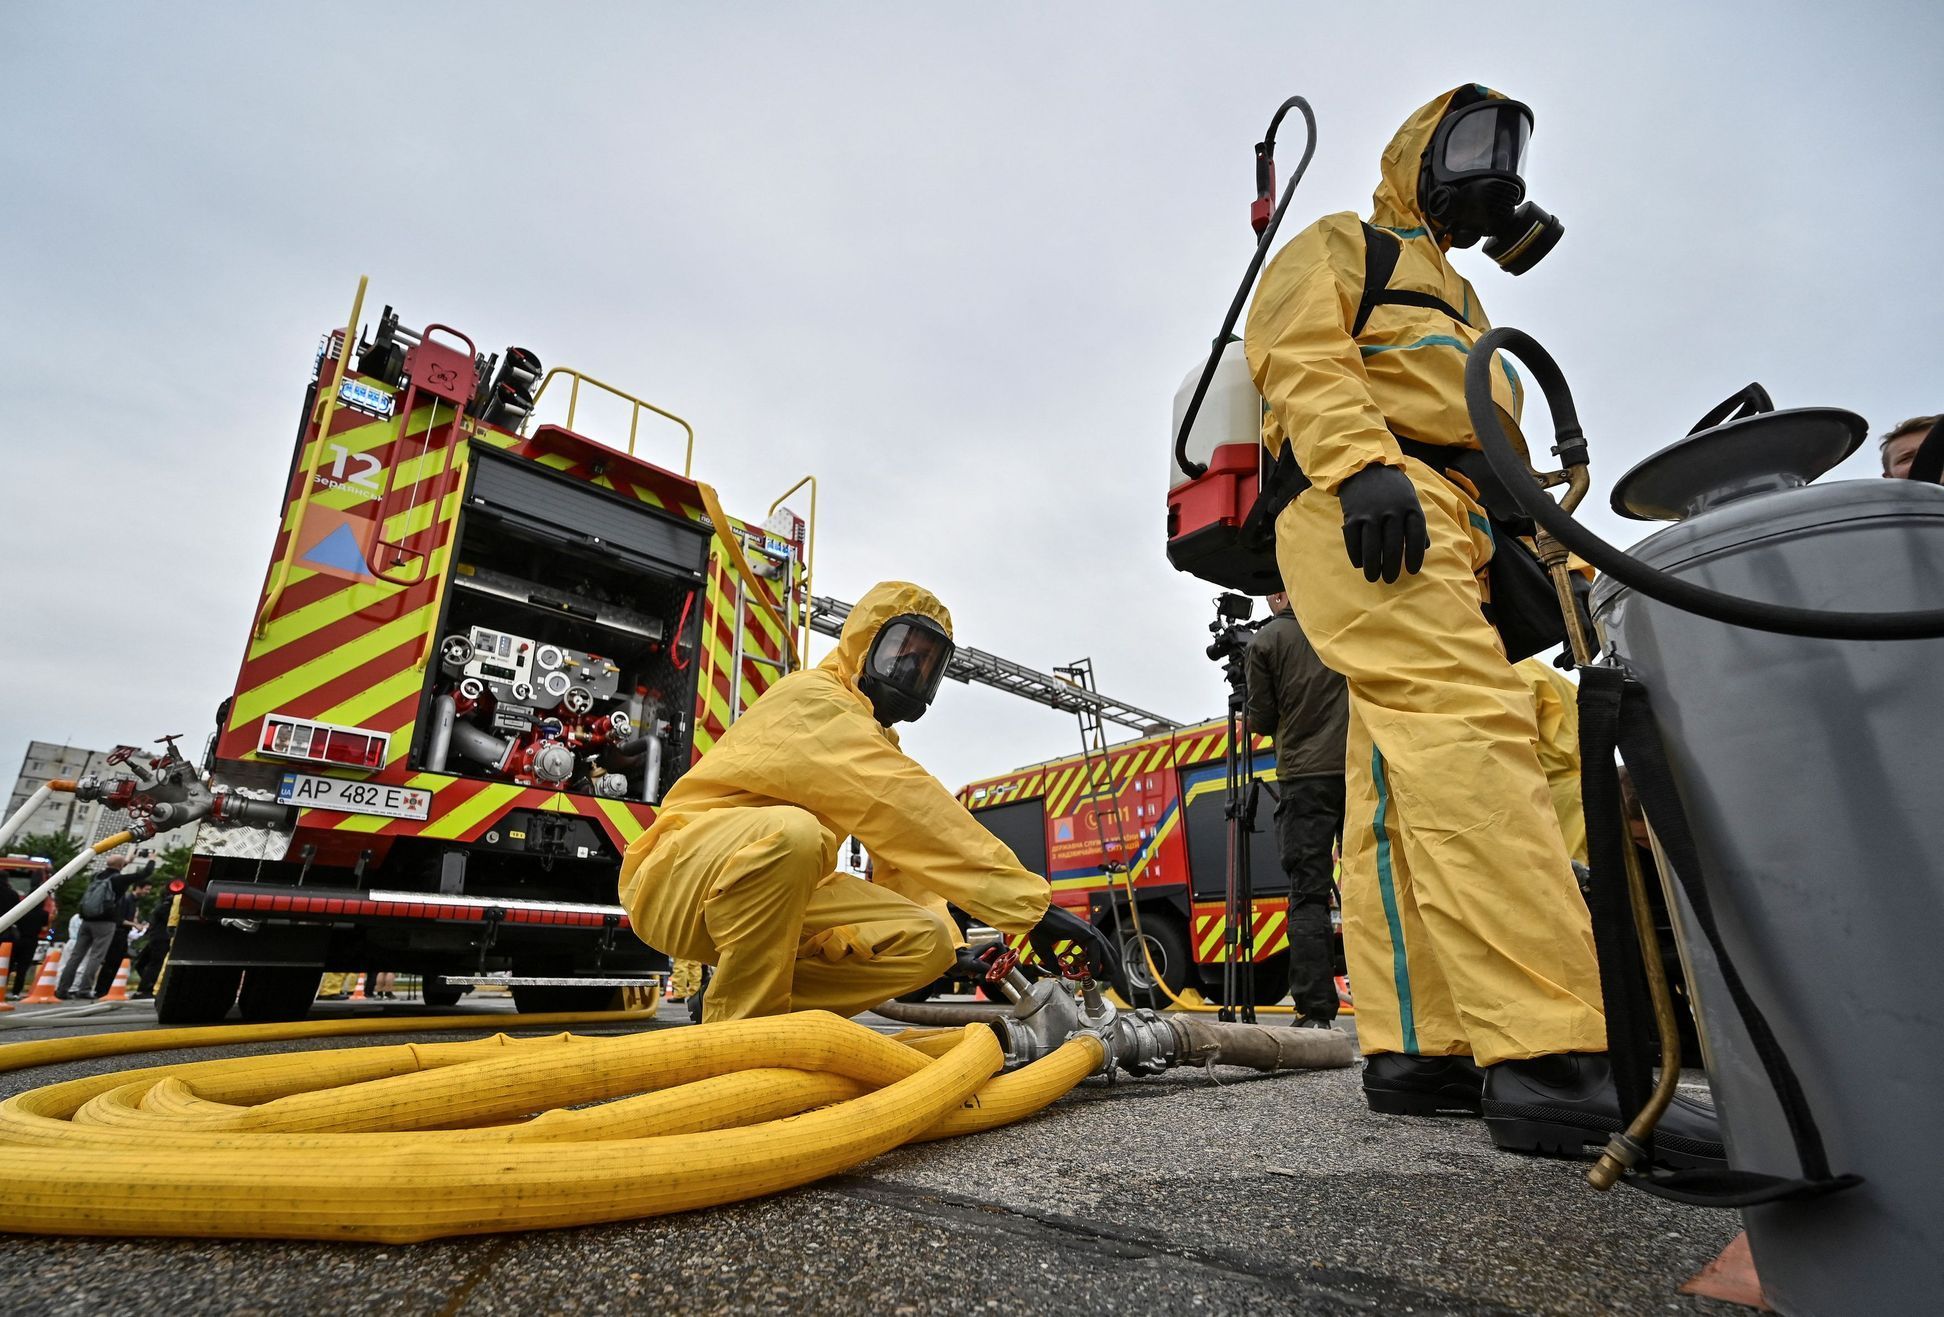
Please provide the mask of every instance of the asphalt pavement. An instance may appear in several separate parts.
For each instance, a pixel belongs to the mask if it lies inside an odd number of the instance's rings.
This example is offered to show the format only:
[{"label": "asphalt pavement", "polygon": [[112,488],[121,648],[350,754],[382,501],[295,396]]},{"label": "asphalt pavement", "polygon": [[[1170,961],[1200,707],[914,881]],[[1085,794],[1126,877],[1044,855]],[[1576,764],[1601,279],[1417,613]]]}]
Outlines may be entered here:
[{"label": "asphalt pavement", "polygon": [[[108,1241],[7,1235],[0,1245],[0,1293],[10,1314],[102,1314],[147,1312],[488,1314],[642,1312],[951,1314],[1018,1311],[1076,1313],[1747,1313],[1749,1309],[1680,1295],[1677,1287],[1722,1250],[1741,1228],[1734,1213],[1675,1206],[1623,1188],[1602,1196],[1584,1183],[1584,1164],[1498,1153],[1477,1120],[1374,1116],[1363,1106],[1355,1070],[1265,1076],[1220,1068],[1110,1083],[1091,1079],[1037,1118],[982,1135],[908,1147],[811,1187],[733,1206],[623,1224],[398,1246],[154,1239]],[[155,1026],[146,1003],[95,1009],[40,1007],[0,1017],[0,1043]],[[100,1070],[238,1054],[227,1048],[173,1051],[0,1074],[0,1096]],[[414,1013],[407,1003],[319,1004],[317,1018]],[[330,1039],[250,1048],[269,1051],[359,1045],[356,1039]],[[520,1032],[506,1003],[487,1000],[454,1009],[507,1015],[508,1032]],[[451,1041],[457,1034],[387,1034],[370,1042]],[[680,1027],[687,1015],[676,1005],[654,1027]]]}]

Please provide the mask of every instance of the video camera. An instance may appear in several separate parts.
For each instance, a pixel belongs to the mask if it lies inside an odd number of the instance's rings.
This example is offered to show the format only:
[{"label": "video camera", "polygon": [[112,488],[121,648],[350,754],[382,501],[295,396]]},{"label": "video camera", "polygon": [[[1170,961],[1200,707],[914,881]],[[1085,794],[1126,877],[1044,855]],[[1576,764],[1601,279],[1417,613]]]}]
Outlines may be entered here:
[{"label": "video camera", "polygon": [[1245,652],[1257,628],[1249,622],[1254,608],[1254,600],[1247,596],[1226,591],[1215,599],[1216,617],[1207,627],[1214,638],[1205,649],[1206,656],[1213,661],[1222,662],[1233,660]]}]

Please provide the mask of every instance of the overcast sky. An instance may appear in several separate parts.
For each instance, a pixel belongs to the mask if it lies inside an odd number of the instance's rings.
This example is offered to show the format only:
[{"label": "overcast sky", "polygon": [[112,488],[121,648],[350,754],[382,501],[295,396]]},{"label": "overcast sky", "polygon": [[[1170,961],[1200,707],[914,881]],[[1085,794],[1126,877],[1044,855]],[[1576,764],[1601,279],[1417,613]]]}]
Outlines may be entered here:
[{"label": "overcast sky", "polygon": [[[1935,366],[1944,317],[1937,261],[1944,12],[1938,5],[909,5],[12,5],[0,9],[0,702],[0,772],[9,783],[30,737],[99,746],[182,731],[198,749],[235,676],[270,548],[295,419],[319,335],[345,316],[358,274],[372,276],[368,307],[459,326],[490,350],[512,342],[638,391],[696,423],[698,472],[751,517],[804,471],[821,478],[818,590],[852,599],[883,576],[926,583],[953,609],[960,641],[1042,668],[1090,654],[1109,693],[1186,721],[1218,713],[1224,687],[1202,651],[1212,589],[1169,569],[1162,536],[1171,395],[1205,351],[1248,256],[1251,149],[1280,99],[1301,92],[1315,105],[1322,140],[1287,231],[1331,210],[1367,209],[1382,145],[1413,107],[1459,82],[1486,81],[1535,107],[1530,194],[1567,224],[1567,238],[1536,272],[1514,281],[1474,251],[1456,254],[1495,322],[1532,331],[1566,367],[1594,445],[1596,502],[1625,469],[1752,378],[1784,405],[1843,405],[1884,426],[1944,406]],[[950,785],[1077,748],[1072,719],[991,690],[951,686],[905,744]],[[644,454],[679,466],[675,436],[653,434]],[[1600,511],[1593,524],[1628,544],[1641,530]],[[1285,173],[1301,151],[1295,124],[1283,131]],[[1873,442],[1843,474],[1874,475]]]}]

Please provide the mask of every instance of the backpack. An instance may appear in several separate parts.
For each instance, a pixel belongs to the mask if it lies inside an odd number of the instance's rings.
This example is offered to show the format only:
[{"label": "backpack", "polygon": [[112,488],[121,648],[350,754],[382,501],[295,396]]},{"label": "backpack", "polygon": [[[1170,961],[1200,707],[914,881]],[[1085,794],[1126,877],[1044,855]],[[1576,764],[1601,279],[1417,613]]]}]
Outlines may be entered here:
[{"label": "backpack", "polygon": [[83,895],[80,905],[80,914],[84,920],[102,920],[112,916],[116,896],[112,876],[104,871],[91,880]]}]

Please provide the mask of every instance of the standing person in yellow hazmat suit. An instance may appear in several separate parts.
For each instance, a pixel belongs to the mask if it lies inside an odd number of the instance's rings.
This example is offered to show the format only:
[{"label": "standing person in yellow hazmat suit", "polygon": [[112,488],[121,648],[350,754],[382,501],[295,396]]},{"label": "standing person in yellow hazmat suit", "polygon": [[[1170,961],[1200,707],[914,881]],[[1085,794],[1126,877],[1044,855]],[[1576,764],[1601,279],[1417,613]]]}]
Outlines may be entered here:
[{"label": "standing person in yellow hazmat suit", "polygon": [[1555,817],[1570,857],[1581,866],[1588,864],[1588,843],[1581,792],[1577,699],[1578,689],[1574,682],[1545,658],[1533,655],[1515,664],[1513,668],[1528,688],[1534,707],[1537,733],[1536,754],[1546,779]]},{"label": "standing person in yellow hazmat suit", "polygon": [[[1479,85],[1438,96],[1411,116],[1386,148],[1370,223],[1349,212],[1325,216],[1293,239],[1266,268],[1246,323],[1245,356],[1267,407],[1263,440],[1280,462],[1291,456],[1308,485],[1276,518],[1276,559],[1302,628],[1326,664],[1347,679],[1350,707],[1342,888],[1345,946],[1356,998],[1366,1097],[1373,1111],[1412,1114],[1483,1111],[1495,1143],[1522,1150],[1577,1153],[1619,1128],[1589,916],[1576,885],[1537,754],[1534,703],[1482,610],[1494,536],[1477,480],[1456,469],[1478,450],[1462,390],[1467,353],[1489,326],[1469,283],[1452,268],[1447,251],[1477,243],[1510,273],[1524,273],[1554,246],[1563,229],[1526,198],[1522,167],[1531,111]],[[1671,1109],[1656,1145],[1664,1157],[1720,1158],[1711,1109]],[[1494,399],[1511,423],[1521,413],[1521,387],[1509,366],[1493,374]]]},{"label": "standing person in yellow hazmat suit", "polygon": [[[704,998],[704,1022],[822,1009],[848,1016],[929,983],[953,964],[960,938],[945,906],[950,901],[1002,932],[1032,934],[1036,947],[1076,940],[1102,972],[1109,947],[1089,922],[1049,904],[1049,883],[1028,870],[935,779],[901,750],[891,724],[921,717],[935,695],[953,650],[948,612],[929,591],[895,580],[874,585],[850,612],[834,650],[815,667],[788,675],[763,694],[665,796],[654,824],[631,844],[623,860],[620,891],[638,937],[673,957],[716,966]],[[872,854],[875,883],[835,871],[839,841],[854,834]]]}]

